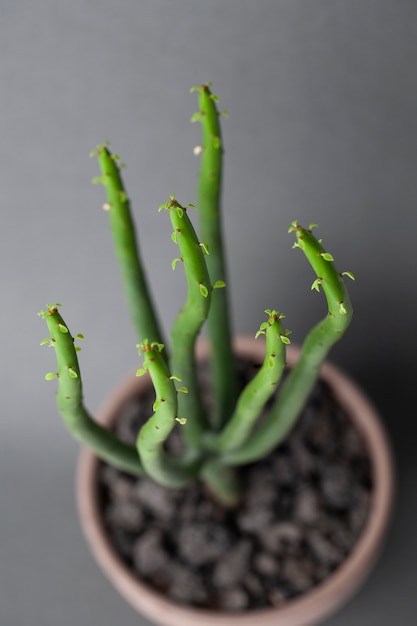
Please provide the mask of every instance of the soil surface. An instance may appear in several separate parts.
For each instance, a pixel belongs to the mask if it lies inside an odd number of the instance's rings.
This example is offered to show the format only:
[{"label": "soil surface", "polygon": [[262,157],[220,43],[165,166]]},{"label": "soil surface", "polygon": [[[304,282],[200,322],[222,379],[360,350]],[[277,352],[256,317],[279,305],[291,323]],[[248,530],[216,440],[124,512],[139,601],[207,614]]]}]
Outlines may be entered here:
[{"label": "soil surface", "polygon": [[[101,477],[104,518],[109,538],[123,559],[141,579],[179,603],[232,612],[278,606],[320,584],[340,565],[355,545],[367,519],[372,489],[372,471],[362,440],[348,418],[332,398],[326,385],[319,381],[293,432],[285,442],[266,458],[241,469],[246,496],[237,510],[225,510],[209,497],[203,485],[198,484],[183,490],[168,490],[145,478],[134,478],[102,463]],[[140,424],[152,413],[153,398],[141,397],[127,403],[122,410],[116,429],[121,438],[134,444]],[[253,366],[242,366],[242,384],[253,375]],[[181,445],[177,435],[170,440],[171,450],[178,449]]]}]

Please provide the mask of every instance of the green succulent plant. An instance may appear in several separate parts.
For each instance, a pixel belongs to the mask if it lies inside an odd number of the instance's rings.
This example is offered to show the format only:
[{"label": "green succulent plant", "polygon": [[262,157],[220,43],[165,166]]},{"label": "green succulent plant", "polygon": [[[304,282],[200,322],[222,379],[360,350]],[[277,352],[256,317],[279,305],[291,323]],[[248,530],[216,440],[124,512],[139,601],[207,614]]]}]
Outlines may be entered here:
[{"label": "green succulent plant", "polygon": [[[145,474],[166,487],[184,487],[196,480],[204,481],[221,502],[227,505],[234,505],[240,498],[238,466],[263,458],[284,439],[294,425],[318,377],[320,367],[331,347],[344,335],[352,316],[352,307],[342,276],[354,278],[350,272],[338,273],[332,256],[312,234],[314,223],[305,229],[294,220],[288,231],[296,236],[294,246],[302,250],[316,275],[311,289],[324,290],[329,312],[309,333],[303,343],[299,360],[287,375],[261,424],[258,419],[265,405],[275,393],[284,372],[289,331],[282,326],[283,314],[269,308],[256,336],[263,335],[265,340],[265,358],[255,377],[239,392],[230,328],[220,210],[223,149],[217,98],[206,84],[192,89],[198,93],[199,110],[191,120],[201,122],[202,142],[195,152],[202,155],[198,181],[198,209],[200,237],[196,233],[188,214],[193,205],[182,206],[173,195],[160,209],[167,211],[173,228],[172,239],[179,249],[179,257],[173,260],[172,268],[183,263],[188,289],[185,303],[174,322],[168,351],[161,331],[142,264],[128,197],[122,180],[120,158],[111,153],[107,144],[99,145],[92,155],[97,157],[102,175],[93,181],[103,183],[107,198],[104,207],[107,211],[128,305],[138,338],[138,351],[144,360],[136,375],[150,375],[155,391],[154,413],[138,432],[136,446],[126,444],[91,418],[83,403],[82,381],[75,342],[83,335],[73,336],[59,311],[60,305],[49,305],[40,314],[47,324],[51,336],[41,342],[55,348],[58,371],[46,375],[46,379],[58,378],[57,402],[59,411],[70,432],[105,461],[124,471],[138,475]],[[211,344],[211,371],[213,394],[213,409],[209,413],[203,402],[197,376],[195,345],[200,331],[206,320]],[[164,443],[174,428],[181,428],[186,452],[181,456],[173,456],[166,451]]]}]

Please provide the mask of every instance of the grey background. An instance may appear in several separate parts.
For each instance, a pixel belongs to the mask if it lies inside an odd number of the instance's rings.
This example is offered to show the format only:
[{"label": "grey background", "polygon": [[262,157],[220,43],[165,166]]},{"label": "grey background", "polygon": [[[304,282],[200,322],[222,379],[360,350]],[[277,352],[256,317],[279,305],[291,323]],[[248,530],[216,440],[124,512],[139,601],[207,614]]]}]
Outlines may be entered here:
[{"label": "grey background", "polygon": [[100,1],[4,0],[0,4],[0,130],[1,232],[0,263],[2,306],[0,505],[0,622],[3,626],[97,624],[103,626],[149,624],[130,609],[104,579],[87,551],[80,532],[74,506],[73,475],[78,450],[61,425],[54,406],[54,385],[42,379],[54,366],[52,352],[38,346],[46,331],[36,312],[48,302],[59,302],[72,330],[87,335],[81,358],[88,407],[95,409],[109,390],[137,361],[135,343],[113,257],[101,189],[90,184],[98,169],[87,153],[105,138],[129,165],[125,177],[138,219],[142,252],[167,331],[185,296],[182,275],[171,273],[170,262],[175,254],[166,217],[155,210],[173,192],[183,203],[193,202],[198,161],[191,151],[199,140],[199,129],[188,122],[197,102],[188,87],[211,79],[230,118],[223,124],[226,155],[224,202],[234,326],[238,333],[254,333],[267,306],[282,309],[297,342],[325,310],[321,297],[309,291],[312,275],[286,232],[291,219],[319,223],[321,234],[340,265],[358,275],[351,291],[356,313],[349,335],[331,357],[362,384],[381,411],[396,448],[399,489],[395,519],[384,554],[364,588],[346,608],[326,622],[327,626],[412,625],[417,613],[416,577],[417,541],[415,426],[416,281],[417,5],[413,0],[205,0]]}]

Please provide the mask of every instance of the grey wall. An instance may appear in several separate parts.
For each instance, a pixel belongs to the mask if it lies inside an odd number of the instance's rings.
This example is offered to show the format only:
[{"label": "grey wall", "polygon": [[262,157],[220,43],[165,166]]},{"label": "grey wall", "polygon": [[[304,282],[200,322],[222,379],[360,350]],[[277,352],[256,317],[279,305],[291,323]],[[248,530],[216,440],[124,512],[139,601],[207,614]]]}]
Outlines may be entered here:
[{"label": "grey wall", "polygon": [[136,363],[135,339],[124,306],[104,211],[102,189],[90,184],[98,169],[87,153],[105,138],[128,164],[125,177],[138,219],[142,250],[167,331],[181,304],[185,289],[179,272],[173,277],[169,264],[175,254],[166,217],[155,210],[172,192],[185,203],[194,201],[197,161],[191,151],[199,140],[199,129],[188,122],[197,102],[188,87],[211,79],[230,118],[223,123],[226,154],[224,205],[235,331],[254,334],[266,307],[283,309],[297,342],[325,310],[321,297],[309,291],[312,274],[286,232],[291,219],[319,223],[321,235],[341,266],[358,275],[351,291],[357,315],[346,339],[333,353],[333,359],[361,382],[382,412],[397,451],[400,480],[398,511],[385,555],[363,591],[328,626],[381,624],[413,624],[417,601],[410,588],[416,573],[415,433],[411,385],[415,375],[416,263],[417,5],[411,0],[206,0],[100,1],[4,0],[0,5],[0,178],[2,219],[0,257],[2,308],[0,504],[1,543],[0,622],[5,625],[146,624],[113,592],[86,552],[78,527],[73,501],[73,472],[77,451],[55,414],[54,383],[44,383],[44,373],[54,368],[52,353],[37,346],[46,333],[37,311],[48,302],[60,301],[71,328],[87,335],[82,357],[87,403],[93,410],[118,379]]}]

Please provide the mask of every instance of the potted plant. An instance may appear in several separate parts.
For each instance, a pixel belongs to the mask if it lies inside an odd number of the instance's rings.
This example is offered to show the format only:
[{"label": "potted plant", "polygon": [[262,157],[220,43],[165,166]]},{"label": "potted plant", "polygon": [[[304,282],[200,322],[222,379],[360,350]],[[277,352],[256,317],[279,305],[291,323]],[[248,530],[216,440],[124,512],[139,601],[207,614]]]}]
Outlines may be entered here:
[{"label": "potted plant", "polygon": [[[142,266],[128,199],[121,177],[119,157],[111,153],[106,143],[95,149],[102,175],[94,181],[103,184],[114,243],[143,365],[116,393],[96,422],[83,405],[82,382],[75,342],[83,337],[71,333],[56,304],[41,312],[51,335],[41,342],[55,348],[58,370],[45,377],[58,379],[57,404],[67,427],[75,437],[93,451],[82,453],[78,482],[78,500],[83,528],[91,547],[103,569],[130,602],[154,620],[165,625],[254,624],[298,626],[316,623],[346,600],[366,576],[378,552],[388,523],[392,494],[392,468],[389,446],[373,408],[352,382],[324,360],[332,346],[345,334],[353,313],[344,278],[354,279],[350,272],[338,273],[332,256],[313,235],[314,223],[306,229],[294,220],[289,229],[316,274],[312,288],[324,292],[329,313],[310,332],[299,350],[290,346],[289,331],[282,326],[283,314],[269,308],[254,340],[232,340],[229,320],[220,210],[223,147],[216,98],[208,84],[198,87],[199,111],[192,120],[202,122],[202,144],[194,151],[201,156],[198,190],[199,237],[187,213],[193,205],[182,206],[173,195],[160,209],[168,212],[179,253],[171,267],[183,264],[188,288],[186,301],[173,325],[169,346],[163,337]],[[200,331],[207,319],[209,344],[196,343]]]}]

